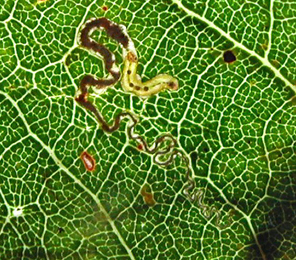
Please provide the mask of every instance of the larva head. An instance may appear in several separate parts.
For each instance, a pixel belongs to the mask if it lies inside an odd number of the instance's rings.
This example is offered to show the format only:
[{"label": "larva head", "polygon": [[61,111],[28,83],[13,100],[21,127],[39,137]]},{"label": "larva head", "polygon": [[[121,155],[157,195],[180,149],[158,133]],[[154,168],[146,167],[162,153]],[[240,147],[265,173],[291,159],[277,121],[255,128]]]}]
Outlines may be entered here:
[{"label": "larva head", "polygon": [[133,62],[133,63],[138,61],[137,56],[136,54],[130,51],[130,52],[127,53],[127,57],[128,61]]},{"label": "larva head", "polygon": [[178,90],[179,85],[178,84],[178,80],[173,78],[170,82],[167,83],[169,89],[177,91],[175,90]]}]

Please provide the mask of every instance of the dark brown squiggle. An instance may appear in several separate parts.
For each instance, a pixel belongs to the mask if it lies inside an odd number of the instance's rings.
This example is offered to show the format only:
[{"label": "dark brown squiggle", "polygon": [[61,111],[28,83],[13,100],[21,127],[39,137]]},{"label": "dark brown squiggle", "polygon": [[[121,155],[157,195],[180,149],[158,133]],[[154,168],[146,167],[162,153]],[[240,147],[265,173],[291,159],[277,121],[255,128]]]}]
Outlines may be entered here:
[{"label": "dark brown squiggle", "polygon": [[[121,112],[115,119],[113,125],[109,125],[105,120],[101,114],[96,108],[88,99],[88,86],[95,86],[98,90],[115,84],[120,78],[120,71],[112,69],[115,62],[114,55],[104,46],[90,39],[90,32],[94,29],[105,29],[108,35],[122,45],[123,48],[127,49],[130,39],[123,31],[121,27],[105,18],[98,18],[87,23],[81,32],[81,45],[86,48],[98,53],[103,57],[106,68],[112,77],[111,79],[95,79],[93,76],[89,75],[84,76],[80,83],[80,95],[75,100],[82,106],[93,113],[102,126],[103,130],[109,133],[115,132],[119,128],[123,118],[129,118],[131,124],[127,127],[129,139],[132,139],[138,143],[142,150],[150,154],[154,154],[154,162],[164,166],[173,163],[175,157],[179,155],[185,163],[186,169],[186,179],[188,183],[187,187],[184,189],[184,193],[190,201],[195,202],[197,201],[207,219],[215,213],[217,213],[216,221],[218,225],[220,214],[215,208],[204,205],[202,201],[204,195],[202,191],[195,191],[196,186],[195,182],[192,178],[188,159],[177,147],[178,146],[177,141],[171,134],[166,134],[160,137],[155,141],[153,146],[150,148],[144,138],[138,135],[134,134],[134,129],[137,123],[137,120],[135,116],[128,112]],[[169,158],[163,161],[157,159],[160,157]],[[167,144],[165,148],[161,148],[161,144]]]},{"label": "dark brown squiggle", "polygon": [[[101,114],[96,108],[88,99],[88,86],[94,86],[99,89],[101,89],[113,85],[120,79],[120,72],[111,69],[116,61],[113,59],[114,55],[104,46],[90,39],[90,32],[94,29],[105,29],[108,35],[119,43],[125,48],[127,48],[129,43],[129,38],[123,31],[121,27],[105,18],[101,18],[88,22],[82,30],[80,38],[82,46],[88,49],[90,49],[102,55],[107,70],[112,75],[112,79],[95,79],[93,76],[89,75],[84,76],[80,83],[81,94],[76,99],[77,102],[84,107],[89,110],[95,115],[102,126],[103,130],[110,133],[115,131],[118,129],[123,118],[127,117],[132,121],[132,125],[128,127],[128,134],[130,138],[142,144],[143,150],[152,154],[157,152],[161,143],[168,141],[170,143],[166,149],[159,151],[159,155],[168,153],[171,149],[175,147],[177,143],[175,139],[169,134],[163,135],[156,140],[153,148],[150,149],[143,137],[133,135],[133,130],[138,120],[129,112],[123,112],[116,117],[113,125],[109,126]],[[172,163],[170,159],[168,163]]]}]

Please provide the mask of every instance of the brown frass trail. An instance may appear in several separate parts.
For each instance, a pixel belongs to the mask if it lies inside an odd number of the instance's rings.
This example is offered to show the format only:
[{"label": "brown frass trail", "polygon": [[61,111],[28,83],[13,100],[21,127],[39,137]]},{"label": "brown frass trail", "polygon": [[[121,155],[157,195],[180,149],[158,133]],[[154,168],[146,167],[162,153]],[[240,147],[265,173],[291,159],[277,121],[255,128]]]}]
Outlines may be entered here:
[{"label": "brown frass trail", "polygon": [[[150,150],[147,144],[142,137],[138,136],[135,138],[132,137],[132,130],[137,122],[136,118],[131,113],[125,112],[118,115],[115,119],[113,126],[109,126],[95,106],[88,100],[88,86],[95,86],[98,90],[115,84],[120,79],[120,71],[112,69],[115,62],[114,54],[108,50],[105,46],[90,39],[90,34],[93,29],[105,29],[108,35],[115,40],[125,48],[128,48],[130,38],[124,33],[123,28],[103,17],[98,19],[92,20],[86,23],[80,34],[81,45],[86,48],[98,53],[103,57],[106,69],[112,75],[112,79],[95,79],[92,75],[87,75],[83,77],[80,83],[80,88],[81,92],[79,96],[75,98],[78,103],[95,114],[95,115],[105,131],[110,133],[113,132],[119,128],[121,120],[125,117],[129,117],[133,123],[129,130],[129,137],[137,141],[142,144],[146,152],[151,153],[155,153],[157,150],[160,143],[164,141],[166,137],[171,139],[175,145],[176,142],[171,135],[166,135],[158,138],[155,143],[155,147]],[[130,55],[130,59],[137,60],[137,57]]]},{"label": "brown frass trail", "polygon": [[112,132],[118,129],[120,121],[119,117],[115,120],[115,124],[113,127],[109,127],[108,125],[92,103],[88,101],[88,86],[94,86],[99,89],[101,89],[115,84],[119,80],[120,76],[120,72],[116,70],[111,70],[115,62],[114,56],[105,46],[94,41],[90,39],[90,32],[94,29],[105,29],[109,36],[117,41],[125,47],[128,46],[128,37],[123,33],[121,28],[117,25],[105,18],[100,18],[95,20],[88,22],[82,30],[80,35],[81,45],[86,48],[98,53],[103,57],[106,69],[112,75],[112,79],[95,79],[93,76],[89,75],[84,76],[80,83],[80,87],[81,93],[76,99],[77,102],[95,114],[98,120],[101,124],[104,130],[108,132]]},{"label": "brown frass trail", "polygon": [[105,29],[107,34],[112,38],[118,42],[125,48],[127,48],[129,42],[129,38],[125,35],[119,25],[117,25],[105,18],[101,18],[88,22],[82,30],[80,35],[81,45],[86,48],[98,53],[103,57],[106,69],[113,76],[113,80],[96,80],[91,76],[92,80],[90,82],[86,81],[86,82],[82,80],[81,84],[86,83],[90,85],[96,86],[100,88],[101,87],[109,86],[116,83],[120,77],[120,72],[112,70],[113,64],[114,66],[115,60],[114,55],[103,45],[96,42],[90,39],[90,32],[94,29],[101,29],[101,28]]},{"label": "brown frass trail", "polygon": [[[144,138],[134,133],[134,128],[138,121],[134,115],[128,112],[121,112],[115,119],[113,125],[109,125],[97,109],[88,99],[88,88],[92,86],[101,89],[114,85],[120,78],[120,72],[115,65],[115,57],[113,53],[108,50],[105,46],[90,39],[90,33],[95,29],[105,29],[108,35],[122,45],[124,49],[128,50],[133,44],[124,29],[124,28],[110,21],[106,18],[100,18],[87,22],[81,32],[80,39],[82,47],[93,51],[99,54],[103,57],[105,66],[112,77],[105,79],[97,79],[90,75],[85,75],[80,82],[80,93],[75,99],[79,104],[94,114],[105,132],[111,133],[117,130],[120,126],[121,121],[125,118],[129,119],[131,123],[127,127],[128,137],[136,142],[139,149],[149,154],[153,154],[155,163],[161,166],[166,166],[172,164],[177,155],[181,156],[186,168],[186,177],[188,184],[183,193],[192,201],[196,201],[197,197],[194,190],[196,186],[194,181],[190,176],[190,171],[189,162],[186,156],[177,148],[178,144],[176,139],[170,134],[165,134],[157,138],[150,148]],[[172,89],[177,89],[179,83],[172,77],[166,74],[162,74],[155,77],[152,81],[156,84],[159,80]],[[147,192],[145,185],[141,191],[141,193],[146,204],[152,206],[156,203],[152,193]],[[92,160],[83,153],[81,157],[85,164],[85,167],[90,171],[94,169],[91,165],[95,166],[95,162],[92,164]],[[136,54],[129,51],[127,54],[127,61],[137,62],[137,58]],[[126,74],[131,75],[131,70],[127,69]],[[131,68],[135,71],[134,64],[130,64]],[[147,90],[146,85],[142,89]],[[134,88],[138,87],[135,84]]]}]

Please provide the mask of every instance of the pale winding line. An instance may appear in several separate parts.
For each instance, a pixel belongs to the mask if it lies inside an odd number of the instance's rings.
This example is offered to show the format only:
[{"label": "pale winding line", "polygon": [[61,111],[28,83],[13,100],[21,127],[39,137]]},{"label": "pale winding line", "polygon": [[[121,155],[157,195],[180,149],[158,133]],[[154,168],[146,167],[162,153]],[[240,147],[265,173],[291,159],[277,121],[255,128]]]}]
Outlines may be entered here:
[{"label": "pale winding line", "polygon": [[[290,86],[295,93],[296,91],[296,86],[294,86],[285,78],[281,75],[279,71],[274,68],[266,58],[263,58],[256,53],[254,51],[250,50],[240,43],[234,39],[227,33],[225,32],[217,26],[212,22],[187,8],[178,0],[172,0],[173,3],[177,5],[180,10],[184,11],[188,15],[192,17],[194,17],[204,22],[210,27],[214,29],[220,33],[221,35],[230,40],[235,44],[235,46],[240,48],[251,55],[256,57],[256,58],[262,62],[262,64],[268,67],[274,72],[277,77],[284,81],[286,85]],[[250,229],[253,235],[255,241],[259,249],[261,255],[264,260],[266,260],[266,257],[264,252],[257,238],[257,236],[252,224],[250,217],[245,214],[243,214],[248,223]]]},{"label": "pale winding line", "polygon": [[206,18],[201,16],[185,7],[180,0],[173,0],[171,1],[175,4],[183,11],[189,16],[194,17],[200,20],[205,23],[211,28],[215,30],[223,36],[234,43],[235,47],[237,47],[243,50],[248,53],[252,56],[254,56],[264,65],[271,69],[275,74],[280,79],[296,93],[296,85],[294,85],[288,80],[275,68],[271,64],[266,57],[262,57],[252,50],[249,49],[233,38],[230,34],[226,32],[221,29],[211,21],[210,21]]},{"label": "pale winding line", "polygon": [[24,116],[17,103],[6,93],[0,90],[0,94],[4,95],[6,99],[8,99],[15,108],[17,110],[18,114],[22,120],[30,136],[31,136],[37,141],[41,144],[41,145],[49,154],[53,159],[58,166],[71,178],[85,191],[88,193],[97,204],[99,208],[102,212],[111,226],[113,231],[116,235],[118,238],[120,242],[124,247],[128,254],[130,258],[134,260],[135,258],[131,251],[131,250],[127,245],[120,233],[115,224],[96,195],[91,192],[80,180],[67,169],[57,157],[54,152],[50,147],[43,143],[43,142],[36,134],[32,132]]}]

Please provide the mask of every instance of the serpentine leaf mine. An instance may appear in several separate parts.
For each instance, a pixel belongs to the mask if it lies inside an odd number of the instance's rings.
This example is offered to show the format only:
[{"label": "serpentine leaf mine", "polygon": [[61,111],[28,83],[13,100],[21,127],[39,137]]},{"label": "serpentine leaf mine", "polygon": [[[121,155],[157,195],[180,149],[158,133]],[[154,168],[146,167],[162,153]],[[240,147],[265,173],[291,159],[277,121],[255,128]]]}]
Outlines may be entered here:
[{"label": "serpentine leaf mine", "polygon": [[[94,114],[105,132],[110,133],[115,131],[119,128],[123,118],[127,118],[131,121],[127,128],[128,137],[136,142],[138,150],[154,155],[154,162],[161,166],[166,166],[172,164],[176,156],[180,156],[186,168],[186,177],[188,184],[184,191],[184,193],[190,201],[195,202],[200,200],[199,191],[195,191],[195,182],[190,176],[191,174],[188,159],[180,149],[177,140],[170,134],[165,134],[157,138],[150,148],[143,137],[134,133],[134,129],[138,121],[136,117],[129,112],[121,112],[115,119],[113,125],[109,125],[105,120],[103,116],[97,109],[88,99],[88,90],[91,85],[98,89],[102,89],[114,85],[120,78],[120,72],[115,63],[115,55],[106,48],[105,46],[90,39],[90,34],[96,29],[104,29],[109,37],[118,42],[123,47],[123,54],[124,66],[122,79],[121,81],[123,89],[136,95],[142,97],[148,97],[166,89],[173,90],[178,90],[178,80],[171,76],[166,74],[160,74],[146,82],[142,82],[141,77],[136,73],[138,64],[138,59],[134,44],[128,35],[125,27],[121,25],[117,25],[104,17],[88,21],[85,25],[81,32],[80,38],[81,46],[85,48],[101,55],[104,61],[106,68],[110,75],[107,79],[97,79],[90,75],[86,75],[81,79],[79,93],[75,99],[79,104]],[[95,166],[95,162],[91,156],[84,152],[81,157],[87,170],[92,171]],[[152,206],[156,203],[152,194],[147,192],[144,186],[141,192],[145,202],[148,206]],[[204,204],[199,203],[202,207],[203,212],[206,218],[215,213],[213,210],[205,210]],[[217,213],[217,221],[219,221],[219,216]]]}]

